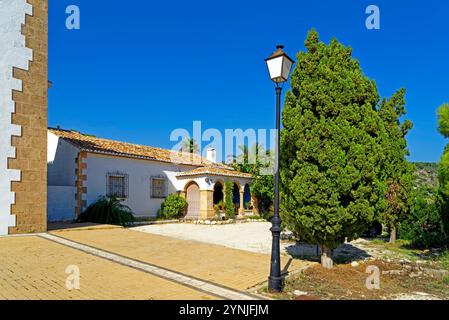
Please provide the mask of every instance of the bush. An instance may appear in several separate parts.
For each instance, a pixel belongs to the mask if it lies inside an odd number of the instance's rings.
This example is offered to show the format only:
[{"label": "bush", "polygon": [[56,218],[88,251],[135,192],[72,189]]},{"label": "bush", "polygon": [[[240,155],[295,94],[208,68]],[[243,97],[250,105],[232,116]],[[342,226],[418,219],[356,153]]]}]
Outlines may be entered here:
[{"label": "bush", "polygon": [[420,248],[429,248],[444,245],[447,239],[444,229],[442,219],[438,209],[438,206],[435,193],[427,188],[422,188],[417,191],[411,211],[407,218],[399,224],[398,233],[399,231],[399,238],[410,241],[413,246]]},{"label": "bush", "polygon": [[117,198],[113,197],[100,197],[96,202],[92,204],[78,217],[77,222],[87,222],[104,224],[121,225],[126,227],[131,224],[135,221],[134,215],[130,208],[122,204]]},{"label": "bush", "polygon": [[251,189],[257,199],[257,209],[261,212],[270,212],[274,202],[274,176],[270,175],[263,175],[261,176],[256,176],[251,185]]},{"label": "bush", "polygon": [[161,205],[161,209],[159,211],[159,216],[165,219],[170,219],[179,218],[187,207],[187,201],[182,197],[176,194],[170,194]]},{"label": "bush", "polygon": [[440,214],[443,224],[446,234],[449,235],[449,197],[444,194],[440,191],[439,193],[438,200],[438,206]]},{"label": "bush", "polygon": [[[269,222],[271,222],[272,219],[274,215],[274,211],[272,210],[268,210],[270,211],[263,211],[258,214],[261,216],[261,217]],[[284,225],[286,224],[285,221],[283,221]]]},{"label": "bush", "polygon": [[225,205],[223,201],[222,200],[220,201],[215,205],[214,204],[214,209],[216,213],[218,213],[225,210]]},{"label": "bush", "polygon": [[225,209],[226,217],[229,219],[234,219],[235,217],[235,209],[233,201],[233,183],[230,181],[226,181],[225,184]]}]

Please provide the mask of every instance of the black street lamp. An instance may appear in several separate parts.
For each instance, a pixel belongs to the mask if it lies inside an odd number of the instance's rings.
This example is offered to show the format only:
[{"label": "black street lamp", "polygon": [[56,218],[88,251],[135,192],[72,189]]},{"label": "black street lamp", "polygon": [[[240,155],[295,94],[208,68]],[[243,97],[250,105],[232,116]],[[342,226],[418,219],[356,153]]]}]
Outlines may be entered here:
[{"label": "black street lamp", "polygon": [[283,85],[288,79],[294,62],[283,50],[285,46],[277,45],[277,51],[265,60],[268,68],[271,80],[275,83],[276,97],[276,127],[277,137],[275,163],[275,191],[274,214],[272,221],[272,226],[271,230],[272,234],[272,241],[271,264],[268,287],[270,292],[281,292],[283,288],[283,279],[281,274],[280,255],[280,247],[281,219],[279,213],[279,188],[280,174],[279,169],[280,165],[280,135],[281,105],[281,96]]}]

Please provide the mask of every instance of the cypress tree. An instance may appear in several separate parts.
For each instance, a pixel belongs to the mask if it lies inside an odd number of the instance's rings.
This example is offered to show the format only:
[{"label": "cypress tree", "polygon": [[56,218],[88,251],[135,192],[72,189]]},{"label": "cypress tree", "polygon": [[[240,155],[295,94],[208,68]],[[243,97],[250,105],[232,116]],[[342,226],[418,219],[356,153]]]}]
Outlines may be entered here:
[{"label": "cypress tree", "polygon": [[324,267],[331,268],[333,264],[332,251],[345,241],[357,238],[370,224],[373,220],[381,192],[379,177],[379,172],[382,154],[379,142],[382,132],[382,122],[376,109],[379,99],[376,83],[364,75],[358,62],[352,58],[352,48],[344,46],[334,38],[328,46],[320,41],[317,32],[313,30],[308,34],[305,44],[307,51],[297,54],[297,64],[291,78],[291,90],[287,92],[283,118],[284,129],[281,136],[281,154],[282,214],[285,224],[304,241],[319,244],[321,248],[321,260]]},{"label": "cypress tree", "polygon": [[225,187],[224,204],[226,216],[229,219],[234,219],[235,217],[235,211],[233,195],[233,191],[234,185],[231,181],[227,180],[226,182],[225,180]]},{"label": "cypress tree", "polygon": [[[446,147],[443,155],[440,162],[438,175],[439,181],[439,192],[440,212],[445,228],[446,234],[449,234],[449,143]],[[445,138],[449,138],[449,104],[447,103],[441,106],[438,110],[438,119],[439,131]]]},{"label": "cypress tree", "polygon": [[406,114],[405,105],[405,89],[400,89],[389,99],[383,99],[379,107],[379,114],[382,120],[384,130],[380,140],[384,157],[380,169],[381,178],[386,195],[378,211],[379,213],[378,220],[389,227],[390,231],[390,243],[396,242],[396,225],[409,213],[411,205],[414,174],[414,166],[408,162],[406,157],[410,154],[407,147],[406,135],[413,126],[411,122],[407,120],[401,122],[401,118]]}]

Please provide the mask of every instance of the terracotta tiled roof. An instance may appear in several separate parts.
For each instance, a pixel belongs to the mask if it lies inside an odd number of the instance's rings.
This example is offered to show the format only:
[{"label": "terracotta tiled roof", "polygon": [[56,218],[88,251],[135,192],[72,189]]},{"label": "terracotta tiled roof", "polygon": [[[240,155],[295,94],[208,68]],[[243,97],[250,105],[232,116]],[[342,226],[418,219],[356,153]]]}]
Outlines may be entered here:
[{"label": "terracotta tiled roof", "polygon": [[68,142],[77,147],[82,151],[118,156],[134,158],[180,164],[199,166],[206,166],[213,165],[220,168],[229,169],[227,166],[219,164],[215,164],[209,161],[197,154],[184,153],[158,148],[104,139],[82,134],[78,132],[51,128],[49,128],[49,132],[53,133]]},{"label": "terracotta tiled roof", "polygon": [[237,171],[215,166],[207,166],[205,167],[197,168],[189,171],[183,172],[177,174],[177,177],[186,177],[204,175],[211,175],[222,176],[235,177],[248,178],[252,178],[251,174],[244,173]]}]

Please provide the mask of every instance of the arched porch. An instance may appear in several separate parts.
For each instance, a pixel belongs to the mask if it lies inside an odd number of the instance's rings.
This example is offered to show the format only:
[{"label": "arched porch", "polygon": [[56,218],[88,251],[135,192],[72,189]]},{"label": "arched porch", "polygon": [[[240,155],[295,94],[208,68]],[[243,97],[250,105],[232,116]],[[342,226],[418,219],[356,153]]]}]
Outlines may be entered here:
[{"label": "arched porch", "polygon": [[237,182],[234,182],[233,189],[233,194],[234,204],[236,208],[236,213],[241,217],[248,215],[256,214],[254,207],[253,198],[251,192],[249,183],[241,184]]},{"label": "arched porch", "polygon": [[[226,169],[214,167],[204,167],[185,172],[181,172],[177,175],[177,179],[182,183],[184,191],[180,191],[193,205],[199,202],[199,211],[195,205],[194,207],[199,214],[199,219],[214,219],[217,215],[217,205],[220,204],[219,212],[221,215],[224,211],[223,205],[226,200],[226,189],[227,181],[232,182],[232,196],[236,214],[241,217],[255,213],[251,195],[250,184],[252,176],[248,174]],[[195,217],[193,213],[186,216]],[[191,186],[194,181],[196,188]]]},{"label": "arched porch", "polygon": [[220,180],[221,181],[217,181],[214,186],[213,203],[214,205],[218,205],[220,203],[224,201],[224,183]]}]

